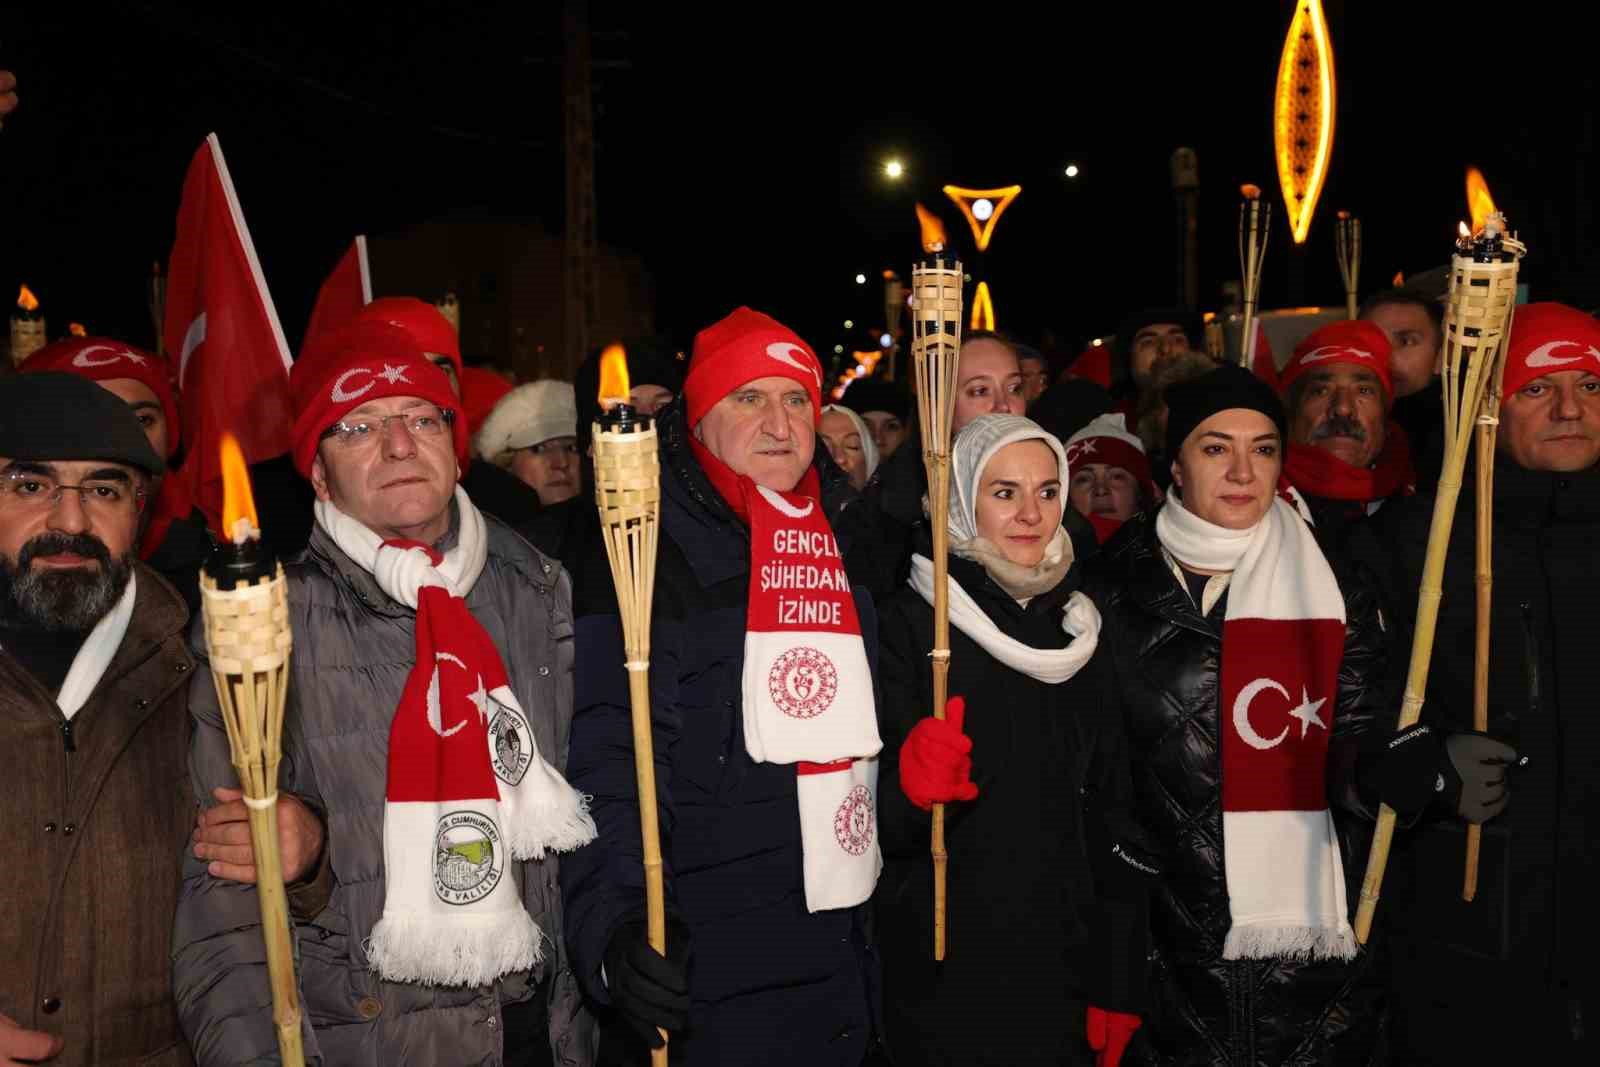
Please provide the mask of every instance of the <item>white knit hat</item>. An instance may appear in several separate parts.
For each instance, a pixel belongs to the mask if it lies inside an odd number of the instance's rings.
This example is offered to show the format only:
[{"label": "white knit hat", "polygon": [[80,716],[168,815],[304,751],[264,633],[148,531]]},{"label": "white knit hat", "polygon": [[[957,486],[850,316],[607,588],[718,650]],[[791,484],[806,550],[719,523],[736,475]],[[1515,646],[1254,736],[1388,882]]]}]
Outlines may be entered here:
[{"label": "white knit hat", "polygon": [[864,459],[866,477],[870,479],[876,470],[880,460],[876,443],[869,428],[862,417],[852,409],[836,404],[830,404],[823,407],[821,413],[825,415],[831,412],[837,412],[849,418],[859,436]]},{"label": "white knit hat", "polygon": [[500,399],[484,422],[474,440],[474,452],[482,458],[490,460],[507,452],[532,446],[553,438],[577,436],[577,411],[573,384],[564,381],[545,379],[519,386]]}]

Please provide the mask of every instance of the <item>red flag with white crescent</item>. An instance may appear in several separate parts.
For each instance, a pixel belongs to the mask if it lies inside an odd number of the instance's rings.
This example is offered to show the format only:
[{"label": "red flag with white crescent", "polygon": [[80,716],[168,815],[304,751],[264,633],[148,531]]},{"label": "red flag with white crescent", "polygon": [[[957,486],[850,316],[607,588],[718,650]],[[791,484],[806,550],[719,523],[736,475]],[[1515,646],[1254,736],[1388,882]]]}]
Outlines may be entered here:
[{"label": "red flag with white crescent", "polygon": [[255,463],[289,451],[291,419],[288,381],[290,353],[216,135],[212,133],[197,151],[186,174],[169,267],[163,338],[177,365],[183,438],[190,444],[180,472],[214,530],[220,533],[221,487],[219,444],[224,431],[235,434],[248,462]]}]

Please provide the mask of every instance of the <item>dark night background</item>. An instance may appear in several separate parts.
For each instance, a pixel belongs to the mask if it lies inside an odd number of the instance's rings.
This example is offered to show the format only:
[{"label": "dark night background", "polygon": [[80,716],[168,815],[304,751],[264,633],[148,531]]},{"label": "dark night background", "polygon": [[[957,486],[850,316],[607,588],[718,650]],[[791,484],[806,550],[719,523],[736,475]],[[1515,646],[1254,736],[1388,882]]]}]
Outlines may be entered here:
[{"label": "dark night background", "polygon": [[[1293,3],[1061,5],[1051,16],[995,3],[945,9],[745,5],[721,13],[693,6],[592,3],[598,237],[640,258],[654,277],[656,324],[680,341],[741,302],[788,320],[824,352],[843,342],[842,320],[881,321],[880,271],[907,268],[918,251],[913,202],[935,208],[964,248],[971,234],[938,186],[1023,184],[980,271],[992,284],[1000,327],[1027,337],[1051,327],[1070,345],[1112,329],[1124,311],[1175,297],[1176,222],[1167,158],[1181,144],[1199,152],[1202,307],[1216,307],[1219,283],[1236,276],[1236,186],[1254,180],[1277,201],[1270,100]],[[356,231],[378,237],[430,219],[503,217],[563,232],[562,5],[359,5],[224,9],[224,5],[10,5],[0,16],[0,66],[17,72],[22,106],[0,134],[0,290],[28,281],[45,302],[53,337],[70,321],[150,344],[144,287],[152,259],[166,260],[184,168],[207,132],[218,132],[291,346],[297,346],[319,283]],[[1340,90],[1334,160],[1308,246],[1292,249],[1278,202],[1262,297],[1265,307],[1341,300],[1331,241],[1333,211],[1348,207],[1364,220],[1363,292],[1445,261],[1457,218],[1466,216],[1462,171],[1475,162],[1532,251],[1522,268],[1535,298],[1600,305],[1600,258],[1592,254],[1593,49],[1559,6],[1328,2]],[[891,185],[879,169],[890,153],[906,160],[908,179]],[[561,277],[549,277],[549,301],[560,303]]]}]

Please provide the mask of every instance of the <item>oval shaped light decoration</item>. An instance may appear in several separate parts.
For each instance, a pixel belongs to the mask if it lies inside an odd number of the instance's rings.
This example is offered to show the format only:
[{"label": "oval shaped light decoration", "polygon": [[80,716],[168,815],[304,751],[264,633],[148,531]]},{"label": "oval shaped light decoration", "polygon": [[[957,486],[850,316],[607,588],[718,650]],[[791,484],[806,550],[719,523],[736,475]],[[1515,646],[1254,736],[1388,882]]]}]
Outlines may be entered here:
[{"label": "oval shaped light decoration", "polygon": [[1282,53],[1276,88],[1274,114],[1276,160],[1293,241],[1304,243],[1329,165],[1334,129],[1336,92],[1333,53],[1320,0],[1299,0]]}]

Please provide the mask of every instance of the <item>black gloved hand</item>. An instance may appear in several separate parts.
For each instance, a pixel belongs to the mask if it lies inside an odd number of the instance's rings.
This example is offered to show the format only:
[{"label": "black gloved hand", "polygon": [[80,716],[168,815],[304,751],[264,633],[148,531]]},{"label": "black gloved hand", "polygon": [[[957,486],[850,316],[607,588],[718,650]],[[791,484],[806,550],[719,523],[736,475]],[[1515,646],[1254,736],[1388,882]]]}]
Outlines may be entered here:
[{"label": "black gloved hand", "polygon": [[1475,732],[1462,732],[1449,735],[1443,744],[1456,779],[1455,812],[1470,823],[1482,823],[1500,814],[1509,803],[1508,771],[1512,768],[1526,764],[1511,746],[1486,734]]},{"label": "black gloved hand", "polygon": [[1421,813],[1430,803],[1437,803],[1468,821],[1481,823],[1503,811],[1509,799],[1504,769],[1519,762],[1518,754],[1509,746],[1483,733],[1465,732],[1442,736],[1429,725],[1416,724],[1391,736],[1380,749],[1363,758],[1360,776],[1364,785],[1401,816],[1408,817]]},{"label": "black gloved hand", "polygon": [[690,1003],[687,972],[690,948],[687,931],[675,923],[669,929],[665,959],[649,946],[644,922],[623,923],[611,936],[604,955],[604,977],[619,1021],[646,1046],[653,1049],[664,1045],[657,1027],[673,1032],[682,1031],[687,1025]]}]

